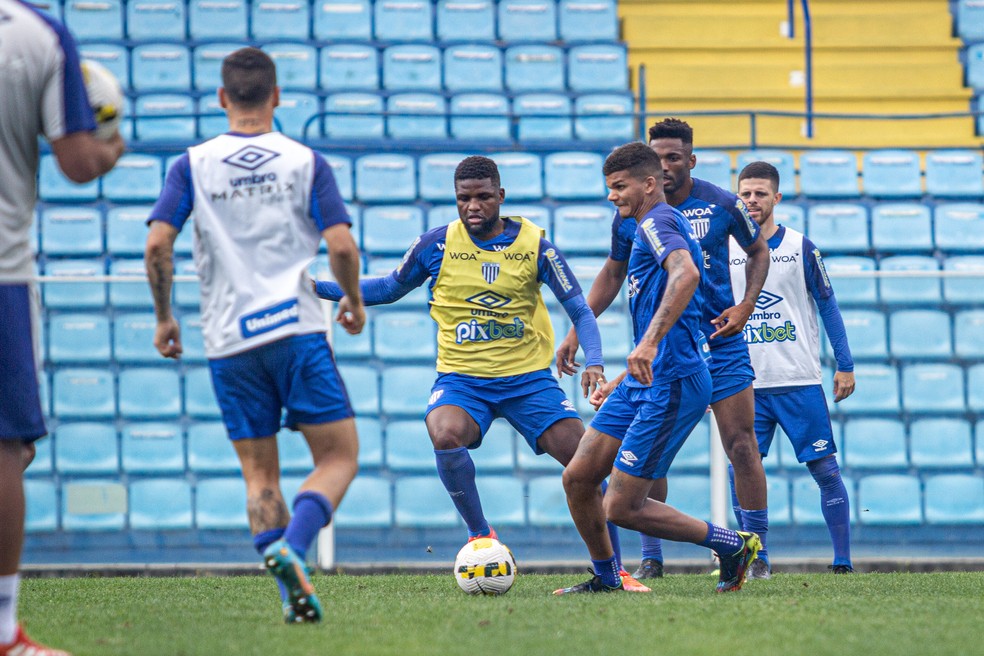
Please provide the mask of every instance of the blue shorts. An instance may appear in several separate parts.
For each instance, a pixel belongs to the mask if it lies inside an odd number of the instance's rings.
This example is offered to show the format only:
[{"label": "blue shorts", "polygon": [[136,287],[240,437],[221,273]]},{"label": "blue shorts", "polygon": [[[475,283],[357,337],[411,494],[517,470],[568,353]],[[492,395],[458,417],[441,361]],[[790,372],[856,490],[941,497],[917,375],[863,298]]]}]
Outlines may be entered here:
[{"label": "blue shorts", "polygon": [[617,387],[601,407],[591,424],[592,428],[622,441],[622,445],[613,467],[635,477],[655,479],[664,478],[677,453],[693,429],[705,414],[711,394],[711,380],[708,371],[703,368],[698,372],[669,383],[655,384],[648,388],[627,387],[624,383]]},{"label": "blue shorts", "polygon": [[747,345],[740,337],[715,348],[713,339],[708,342],[712,345],[711,358],[708,364],[713,384],[713,390],[710,403],[712,404],[736,394],[751,385],[755,378]]},{"label": "blue shorts", "polygon": [[339,374],[323,332],[284,338],[234,355],[209,361],[215,393],[230,439],[258,438],[276,434],[281,426],[282,410],[286,408],[285,427],[294,428],[299,424],[321,424],[352,417],[353,413],[344,384]]},{"label": "blue shorts", "polygon": [[0,399],[0,439],[18,440],[24,442],[32,442],[46,434],[40,399],[37,366],[33,338],[34,330],[31,286],[26,283],[13,284],[0,284],[0,310],[3,316],[0,326],[0,379],[3,389]]},{"label": "blue shorts", "polygon": [[825,396],[821,385],[813,385],[786,392],[773,394],[755,391],[755,431],[761,455],[767,456],[778,424],[788,436],[800,463],[806,463],[837,453],[833,437],[830,418]]},{"label": "blue shorts", "polygon": [[[538,455],[544,453],[537,445],[537,440],[548,428],[561,419],[572,418],[580,419],[571,400],[566,397],[557,380],[548,369],[499,378],[481,378],[455,373],[443,373],[439,375],[433,386],[426,414],[438,407],[448,405],[459,407],[466,411],[478,425],[483,437],[495,417],[503,417],[523,436],[533,451]],[[480,439],[468,448],[478,448],[481,443]]]}]

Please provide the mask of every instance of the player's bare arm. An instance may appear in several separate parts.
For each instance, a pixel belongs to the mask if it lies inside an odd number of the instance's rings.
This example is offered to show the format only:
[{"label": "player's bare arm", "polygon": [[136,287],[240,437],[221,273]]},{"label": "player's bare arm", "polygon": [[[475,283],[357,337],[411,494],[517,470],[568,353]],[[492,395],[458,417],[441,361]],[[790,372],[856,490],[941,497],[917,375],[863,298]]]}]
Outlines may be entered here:
[{"label": "player's bare arm", "polygon": [[[627,261],[617,261],[608,257],[601,271],[593,282],[590,290],[586,298],[586,302],[596,317],[605,311],[615,299],[625,279],[628,265]],[[575,361],[579,343],[575,329],[572,327],[558,349],[556,355],[558,376],[561,377],[565,374],[573,376],[581,365]]]},{"label": "player's bare arm", "polygon": [[359,285],[359,271],[360,257],[358,248],[347,224],[336,224],[321,232],[328,249],[330,266],[334,275],[345,295],[339,302],[336,320],[349,334],[359,334],[364,326],[366,317]]},{"label": "player's bare arm", "polygon": [[849,397],[855,390],[855,376],[853,372],[847,372],[837,371],[834,376],[834,399],[835,403],[839,402]]},{"label": "player's bare arm", "polygon": [[768,274],[770,255],[767,241],[760,232],[757,240],[747,248],[743,248],[747,255],[745,270],[746,282],[745,294],[741,302],[727,309],[711,322],[718,329],[709,337],[712,339],[734,335],[742,331],[749,317],[753,312],[757,300]]},{"label": "player's bare arm", "polygon": [[153,343],[163,357],[176,359],[180,357],[182,350],[179,325],[173,315],[171,305],[171,296],[173,281],[173,246],[178,234],[177,230],[169,224],[162,221],[152,221],[145,249],[145,265],[151,290],[157,322]]},{"label": "player's bare arm", "polygon": [[72,182],[83,183],[91,181],[110,171],[124,152],[125,144],[118,130],[110,140],[97,139],[91,132],[76,132],[54,140],[50,144],[60,169]]}]

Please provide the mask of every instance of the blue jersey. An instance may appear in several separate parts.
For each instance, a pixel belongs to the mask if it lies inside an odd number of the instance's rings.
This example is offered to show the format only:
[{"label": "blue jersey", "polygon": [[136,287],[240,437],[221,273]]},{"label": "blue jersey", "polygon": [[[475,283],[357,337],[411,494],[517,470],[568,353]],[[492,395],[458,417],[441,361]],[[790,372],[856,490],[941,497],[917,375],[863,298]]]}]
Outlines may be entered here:
[{"label": "blue jersey", "polygon": [[[702,259],[701,250],[690,225],[681,213],[665,203],[661,203],[649,211],[637,228],[628,264],[629,298],[633,325],[634,343],[638,344],[648,328],[657,309],[662,302],[668,278],[662,264],[673,250],[687,250],[698,270]],[[701,333],[700,328],[702,295],[699,284],[693,296],[681,315],[661,341],[653,365],[653,384],[670,382],[690,375],[706,367],[701,350]],[[644,387],[629,374],[624,384],[631,387]]]}]

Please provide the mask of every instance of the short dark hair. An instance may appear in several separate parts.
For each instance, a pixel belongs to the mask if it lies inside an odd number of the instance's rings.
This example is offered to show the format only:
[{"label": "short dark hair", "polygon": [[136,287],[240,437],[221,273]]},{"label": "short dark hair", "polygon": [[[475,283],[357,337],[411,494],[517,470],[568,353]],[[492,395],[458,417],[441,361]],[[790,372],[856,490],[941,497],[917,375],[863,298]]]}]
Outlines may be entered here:
[{"label": "short dark hair", "polygon": [[663,138],[680,139],[684,145],[693,146],[693,128],[686,122],[676,118],[668,117],[650,127],[648,132],[650,141]]},{"label": "short dark hair", "polygon": [[770,180],[774,191],[778,191],[780,182],[780,176],[776,167],[769,163],[764,161],[757,161],[749,164],[743,168],[739,175],[738,180],[739,184],[743,179],[766,179]]},{"label": "short dark hair", "polygon": [[260,49],[252,47],[244,47],[228,55],[222,62],[221,75],[223,87],[230,103],[247,108],[256,108],[265,103],[273,94],[277,84],[276,68],[272,59]]},{"label": "short dark hair", "polygon": [[469,156],[460,162],[456,168],[454,176],[454,182],[456,183],[460,180],[479,180],[490,179],[494,187],[499,188],[501,183],[498,167],[492,159],[482,156]]},{"label": "short dark hair", "polygon": [[603,174],[607,176],[620,171],[628,171],[632,177],[641,180],[650,176],[655,176],[662,182],[662,165],[659,155],[647,145],[641,142],[632,142],[615,148],[607,157],[603,166]]}]

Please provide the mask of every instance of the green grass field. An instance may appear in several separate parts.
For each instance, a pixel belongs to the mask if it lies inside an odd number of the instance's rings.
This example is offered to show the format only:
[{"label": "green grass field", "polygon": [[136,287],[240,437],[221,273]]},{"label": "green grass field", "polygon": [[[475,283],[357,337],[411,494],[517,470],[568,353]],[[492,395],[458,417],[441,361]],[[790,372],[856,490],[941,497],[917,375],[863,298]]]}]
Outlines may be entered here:
[{"label": "green grass field", "polygon": [[739,593],[720,595],[713,592],[715,578],[709,575],[671,575],[655,583],[653,593],[552,597],[551,590],[583,580],[587,575],[520,575],[511,591],[503,597],[470,597],[459,591],[451,575],[316,576],[314,580],[328,615],[321,625],[286,626],[279,622],[279,602],[272,578],[264,576],[180,578],[106,578],[26,579],[22,585],[20,617],[35,638],[72,651],[76,656],[99,655],[143,656],[238,655],[438,654],[442,655],[553,654],[597,656],[614,652],[682,656],[690,654],[813,655],[983,654],[984,646],[979,632],[984,611],[984,573],[945,573],[923,574],[861,574],[853,576],[822,574],[777,574],[769,581],[750,581]]}]

